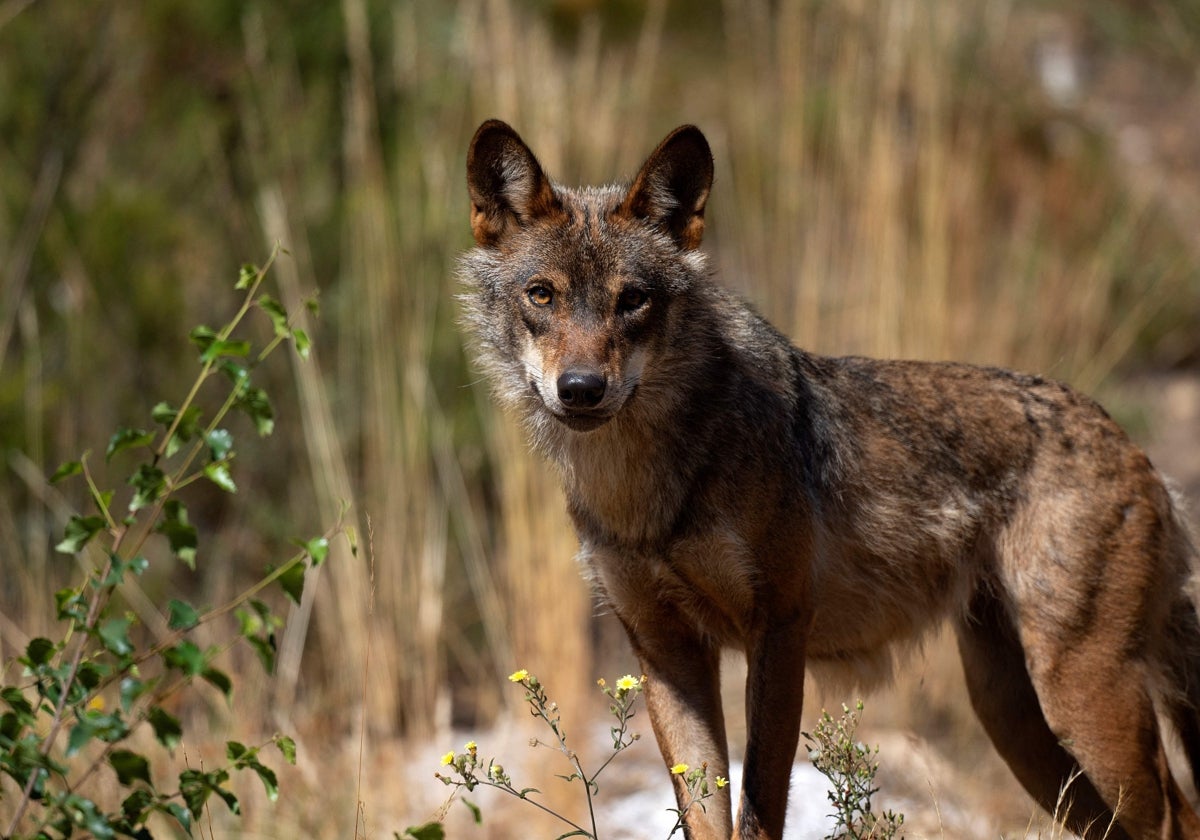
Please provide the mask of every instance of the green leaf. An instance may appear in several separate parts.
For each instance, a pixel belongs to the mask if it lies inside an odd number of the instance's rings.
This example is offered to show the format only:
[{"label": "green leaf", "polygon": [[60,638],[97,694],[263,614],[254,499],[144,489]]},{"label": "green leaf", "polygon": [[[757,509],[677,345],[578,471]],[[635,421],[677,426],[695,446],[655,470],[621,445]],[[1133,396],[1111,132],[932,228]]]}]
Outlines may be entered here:
[{"label": "green leaf", "polygon": [[272,802],[278,801],[278,781],[275,772],[269,768],[256,761],[252,761],[249,766],[257,775],[262,782],[268,799]]},{"label": "green leaf", "polygon": [[66,588],[55,592],[56,614],[58,619],[62,621],[71,620],[81,623],[86,620],[87,612],[87,603],[80,592],[72,588]]},{"label": "green leaf", "polygon": [[144,681],[137,677],[127,676],[121,680],[119,690],[121,707],[127,712],[132,708],[134,702],[152,688],[156,680]]},{"label": "green leaf", "polygon": [[169,750],[173,750],[179,743],[182,735],[182,729],[179,720],[168,713],[160,707],[154,706],[148,711],[147,718],[159,742]]},{"label": "green leaf", "polygon": [[295,766],[297,757],[295,741],[291,737],[283,735],[276,735],[273,740],[275,744],[279,749],[288,764]]},{"label": "green leaf", "polygon": [[[22,691],[14,686],[7,686],[0,690],[0,697],[22,719],[30,719],[27,721],[32,723],[33,707]],[[291,761],[294,765],[294,744],[292,745],[293,757]],[[285,736],[275,736],[277,745],[280,738]]]},{"label": "green leaf", "polygon": [[209,348],[217,339],[217,333],[210,328],[204,325],[199,325],[192,330],[189,334],[189,338],[202,352],[206,352]]},{"label": "green leaf", "polygon": [[312,559],[314,567],[322,564],[328,555],[329,547],[329,541],[324,537],[318,537],[307,541],[302,545]]},{"label": "green leaf", "polygon": [[124,561],[118,556],[110,553],[110,569],[108,574],[102,582],[102,586],[117,586],[123,581],[126,573],[131,572],[136,576],[140,576],[148,567],[148,560],[143,556],[136,556],[128,561]]},{"label": "green leaf", "polygon": [[256,280],[260,272],[259,268],[251,264],[247,263],[240,266],[238,280],[235,286],[235,290],[244,290],[249,288]]},{"label": "green leaf", "polygon": [[411,826],[405,829],[404,835],[395,835],[400,840],[405,840],[405,838],[412,838],[412,840],[445,840],[445,830],[442,824],[438,822],[432,822],[419,826]]},{"label": "green leaf", "polygon": [[154,441],[154,433],[143,430],[121,427],[111,436],[106,452],[105,459],[108,463],[113,456],[127,449],[140,446],[148,446]]},{"label": "green leaf", "polygon": [[314,296],[305,300],[304,304],[306,308],[314,317],[319,316],[320,312],[320,305],[318,299]]},{"label": "green leaf", "polygon": [[48,664],[57,650],[56,644],[41,636],[33,639],[28,643],[25,656],[21,661],[32,668]]},{"label": "green leaf", "polygon": [[68,757],[75,755],[94,738],[107,743],[113,743],[121,740],[129,734],[129,729],[118,713],[106,713],[99,710],[86,710],[77,720],[68,737],[66,753]]},{"label": "green leaf", "polygon": [[185,807],[175,802],[169,802],[159,807],[161,811],[168,814],[175,819],[188,835],[191,836],[192,813]]},{"label": "green leaf", "polygon": [[235,389],[235,393],[239,393],[249,383],[249,372],[245,366],[239,364],[231,359],[224,359],[220,364],[219,369],[229,378]]},{"label": "green leaf", "polygon": [[187,603],[173,598],[168,605],[169,614],[168,624],[171,629],[180,630],[186,630],[196,626],[199,622],[199,613],[194,607]]},{"label": "green leaf", "polygon": [[477,825],[482,824],[482,811],[476,804],[468,800],[464,797],[461,801],[473,814],[474,821]]},{"label": "green leaf", "polygon": [[308,359],[310,352],[311,342],[306,332],[300,328],[295,328],[292,332],[292,337],[294,341],[296,350],[299,356],[303,359]]},{"label": "green leaf", "polygon": [[274,634],[270,634],[265,637],[252,636],[246,637],[248,642],[254,649],[263,665],[264,669],[268,674],[273,673],[274,669],[276,650],[276,644]]},{"label": "green leaf", "polygon": [[210,362],[222,357],[245,357],[250,353],[251,347],[250,342],[245,340],[213,339],[201,353],[201,361]]},{"label": "green leaf", "polygon": [[115,750],[109,756],[109,762],[116,772],[120,783],[127,786],[131,785],[136,781],[143,781],[148,785],[152,785],[148,761],[143,756],[128,750]]},{"label": "green leaf", "polygon": [[82,462],[78,461],[68,461],[59,466],[48,481],[52,484],[56,483],[66,478],[83,472]]},{"label": "green leaf", "polygon": [[105,648],[119,656],[126,656],[134,651],[134,647],[128,636],[128,632],[132,623],[131,619],[124,617],[108,619],[99,626],[98,634]]},{"label": "green leaf", "polygon": [[122,814],[130,825],[143,822],[147,811],[155,805],[154,795],[149,791],[143,788],[136,788],[122,803],[121,808]]},{"label": "green leaf", "polygon": [[286,595],[296,603],[300,603],[303,592],[305,577],[305,565],[301,562],[294,562],[285,569],[278,580]]},{"label": "green leaf", "polygon": [[155,502],[162,494],[165,488],[165,475],[161,469],[149,464],[142,464],[127,482],[137,490],[129,505],[130,513],[134,512]]},{"label": "green leaf", "polygon": [[269,295],[264,294],[259,297],[257,303],[270,317],[272,321],[275,335],[285,337],[289,335],[288,318],[286,311],[282,305]]},{"label": "green leaf", "polygon": [[246,413],[252,420],[259,435],[263,437],[270,435],[273,430],[273,410],[266,394],[262,389],[254,387],[247,387],[236,401],[235,406]]},{"label": "green leaf", "polygon": [[189,524],[187,510],[183,503],[175,499],[166,502],[163,509],[163,516],[156,529],[160,533],[167,537],[171,549],[181,561],[194,571],[197,542],[197,529]]},{"label": "green leaf", "polygon": [[237,493],[237,488],[228,469],[228,464],[224,462],[215,462],[209,464],[204,467],[203,472],[206,477],[223,490],[230,493]]},{"label": "green leaf", "polygon": [[93,515],[85,517],[72,516],[66,527],[63,540],[55,546],[57,552],[67,554],[76,554],[101,530],[106,526],[106,520],[102,517]]},{"label": "green leaf", "polygon": [[205,655],[197,645],[190,641],[184,640],[163,652],[163,658],[167,666],[181,671],[188,676],[195,676],[202,673],[207,664]]},{"label": "green leaf", "polygon": [[227,430],[221,429],[216,429],[206,435],[205,441],[209,449],[210,455],[212,461],[219,461],[225,459],[232,449],[233,445],[233,437]]},{"label": "green leaf", "polygon": [[232,695],[233,686],[232,681],[228,675],[217,669],[209,667],[204,670],[201,674],[203,678],[218,689],[225,696],[226,700],[230,700]]},{"label": "green leaf", "polygon": [[226,744],[226,756],[229,761],[235,763],[241,762],[247,755],[253,756],[254,752],[241,743],[236,741],[228,741]]}]

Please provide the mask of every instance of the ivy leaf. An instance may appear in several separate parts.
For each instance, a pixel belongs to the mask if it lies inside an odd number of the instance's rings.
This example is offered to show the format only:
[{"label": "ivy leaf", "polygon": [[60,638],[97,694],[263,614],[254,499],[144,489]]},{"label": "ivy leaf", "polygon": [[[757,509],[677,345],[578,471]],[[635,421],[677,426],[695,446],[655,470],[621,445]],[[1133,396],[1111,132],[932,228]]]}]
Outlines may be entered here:
[{"label": "ivy leaf", "polygon": [[308,359],[310,352],[311,342],[307,334],[303,329],[295,328],[292,332],[292,336],[298,355],[303,359]]},{"label": "ivy leaf", "polygon": [[235,406],[246,413],[254,422],[256,430],[261,437],[269,436],[273,430],[274,421],[273,410],[267,395],[262,389],[255,387],[247,387],[237,399]]},{"label": "ivy leaf", "polygon": [[202,673],[207,664],[204,654],[197,645],[190,641],[184,640],[163,652],[163,658],[168,667],[177,669],[187,676],[195,676]]},{"label": "ivy leaf", "polygon": [[[166,457],[170,457],[198,433],[201,417],[201,410],[197,405],[191,405],[185,410],[167,444],[165,452]],[[168,404],[160,401],[152,410],[152,419],[166,428],[170,428],[179,412]]]},{"label": "ivy leaf", "polygon": [[274,771],[255,760],[248,765],[258,776],[264,786],[267,797],[272,803],[278,800],[278,784],[277,777]]},{"label": "ivy leaf", "polygon": [[187,603],[173,598],[168,605],[169,613],[168,624],[171,629],[180,630],[186,630],[196,626],[199,622],[199,613],[194,607]]},{"label": "ivy leaf", "polygon": [[155,681],[144,681],[136,677],[126,676],[120,683],[119,692],[121,707],[127,712],[131,709],[134,702],[152,688]]},{"label": "ivy leaf", "polygon": [[78,590],[71,588],[66,588],[55,592],[56,616],[60,621],[72,620],[82,624],[86,619],[87,613],[87,602]]},{"label": "ivy leaf", "polygon": [[149,464],[144,464],[129,478],[128,482],[136,491],[129,505],[130,513],[134,512],[153,503],[162,495],[166,485],[165,475],[161,469]]},{"label": "ivy leaf", "polygon": [[93,515],[85,517],[72,516],[65,529],[64,539],[55,546],[56,551],[66,554],[76,554],[107,524],[103,517]]},{"label": "ivy leaf", "polygon": [[305,565],[301,562],[294,562],[284,570],[279,578],[279,582],[286,595],[296,603],[300,603],[303,592],[305,577]]},{"label": "ivy leaf", "polygon": [[131,625],[131,619],[124,617],[108,619],[99,626],[98,633],[105,648],[118,656],[126,656],[133,652],[134,648],[128,636],[128,632]]},{"label": "ivy leaf", "polygon": [[33,639],[28,643],[25,656],[21,661],[33,669],[48,664],[57,649],[56,645],[48,639],[43,637],[38,637]]},{"label": "ivy leaf", "polygon": [[169,802],[164,805],[159,806],[159,810],[168,814],[176,820],[189,837],[192,836],[191,827],[192,819],[192,815],[188,808],[176,802]]},{"label": "ivy leaf", "polygon": [[270,317],[272,321],[275,335],[285,337],[289,335],[288,318],[286,311],[282,305],[269,295],[264,294],[259,297],[257,303]]},{"label": "ivy leaf", "polygon": [[203,472],[206,477],[223,490],[230,493],[237,493],[237,487],[233,480],[227,464],[223,462],[215,462],[209,464],[204,467]]},{"label": "ivy leaf", "polygon": [[303,544],[303,547],[312,559],[314,567],[322,564],[326,558],[329,550],[329,541],[324,537],[318,537],[309,540]]},{"label": "ivy leaf", "polygon": [[263,665],[265,671],[269,674],[273,673],[274,669],[276,652],[276,644],[274,634],[269,634],[265,637],[253,636],[246,637],[248,642],[254,649]]},{"label": "ivy leaf", "polygon": [[81,461],[69,461],[62,464],[52,475],[49,480],[52,485],[68,477],[82,473],[83,469]]},{"label": "ivy leaf", "polygon": [[225,459],[232,449],[233,445],[233,437],[227,430],[221,429],[216,429],[206,435],[205,441],[209,449],[210,455],[212,461],[219,461]]},{"label": "ivy leaf", "polygon": [[146,758],[139,754],[126,750],[115,750],[109,756],[109,762],[116,772],[120,783],[127,786],[131,785],[136,781],[143,781],[148,785],[152,785],[149,768],[149,764]]},{"label": "ivy leaf", "polygon": [[172,550],[181,561],[194,571],[197,542],[197,529],[189,524],[186,507],[179,500],[173,499],[166,502],[163,509],[163,516],[156,529],[160,533],[166,536]]},{"label": "ivy leaf", "polygon": [[246,263],[241,266],[239,270],[239,276],[234,288],[237,290],[244,290],[249,288],[256,280],[260,272],[259,268],[252,264]]},{"label": "ivy leaf", "polygon": [[288,736],[282,735],[276,735],[273,740],[285,759],[289,764],[294,766],[296,763],[296,745],[294,739]]},{"label": "ivy leaf", "polygon": [[147,446],[154,441],[154,433],[143,430],[121,427],[112,435],[106,450],[105,461],[109,462],[113,456],[127,449],[140,446]]},{"label": "ivy leaf", "polygon": [[225,697],[227,701],[231,699],[233,687],[232,681],[228,675],[217,669],[209,667],[204,670],[201,675],[205,680],[217,688]]},{"label": "ivy leaf", "polygon": [[179,720],[158,706],[154,706],[148,711],[147,718],[159,742],[168,750],[172,750],[179,744],[182,734],[182,728]]},{"label": "ivy leaf", "polygon": [[201,353],[201,362],[211,362],[222,357],[245,357],[249,355],[251,348],[250,342],[245,340],[221,339],[213,339]]}]

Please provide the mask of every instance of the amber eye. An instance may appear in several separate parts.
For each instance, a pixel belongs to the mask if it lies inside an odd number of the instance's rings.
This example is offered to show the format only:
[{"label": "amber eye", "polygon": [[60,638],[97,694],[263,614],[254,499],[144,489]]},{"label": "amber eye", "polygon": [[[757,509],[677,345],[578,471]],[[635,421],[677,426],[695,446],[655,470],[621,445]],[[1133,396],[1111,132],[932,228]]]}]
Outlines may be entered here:
[{"label": "amber eye", "polygon": [[631,312],[641,308],[648,302],[648,295],[643,289],[630,287],[621,292],[617,302],[618,310],[622,312]]},{"label": "amber eye", "polygon": [[541,307],[549,306],[553,299],[553,293],[551,289],[542,285],[535,285],[527,290],[527,295],[530,301],[535,305]]}]

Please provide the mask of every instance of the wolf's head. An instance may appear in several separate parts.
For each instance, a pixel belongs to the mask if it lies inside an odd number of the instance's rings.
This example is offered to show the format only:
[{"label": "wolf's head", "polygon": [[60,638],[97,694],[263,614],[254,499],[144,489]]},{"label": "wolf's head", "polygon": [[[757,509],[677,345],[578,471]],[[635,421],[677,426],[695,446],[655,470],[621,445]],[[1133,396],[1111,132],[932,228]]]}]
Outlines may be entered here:
[{"label": "wolf's head", "polygon": [[638,391],[649,386],[648,370],[669,377],[661,363],[688,312],[681,302],[705,276],[704,260],[699,250],[714,165],[706,138],[692,125],[676,129],[656,148],[629,187],[566,189],[551,182],[526,144],[509,125],[493,119],[480,126],[471,143],[467,163],[472,229],[477,246],[463,259],[465,323],[476,339],[480,359],[502,401],[523,411],[535,427],[591,432],[639,401]]}]

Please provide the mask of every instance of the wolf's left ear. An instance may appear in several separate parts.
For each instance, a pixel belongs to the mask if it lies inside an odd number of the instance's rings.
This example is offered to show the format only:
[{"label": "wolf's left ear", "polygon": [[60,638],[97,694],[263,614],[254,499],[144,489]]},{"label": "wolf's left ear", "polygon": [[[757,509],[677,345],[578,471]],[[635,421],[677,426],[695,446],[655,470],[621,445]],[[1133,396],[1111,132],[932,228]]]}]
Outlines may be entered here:
[{"label": "wolf's left ear", "polygon": [[713,159],[707,140],[698,128],[686,124],[674,130],[655,150],[640,170],[619,210],[626,215],[647,220],[667,232],[682,249],[694,249],[700,245],[704,227],[704,210],[713,179]]},{"label": "wolf's left ear", "polygon": [[516,227],[524,226],[536,219],[562,210],[561,205],[535,156],[513,128],[499,120],[488,120],[479,127],[471,143],[467,158],[468,187],[471,201],[471,225],[476,243],[485,247],[495,246]]}]

